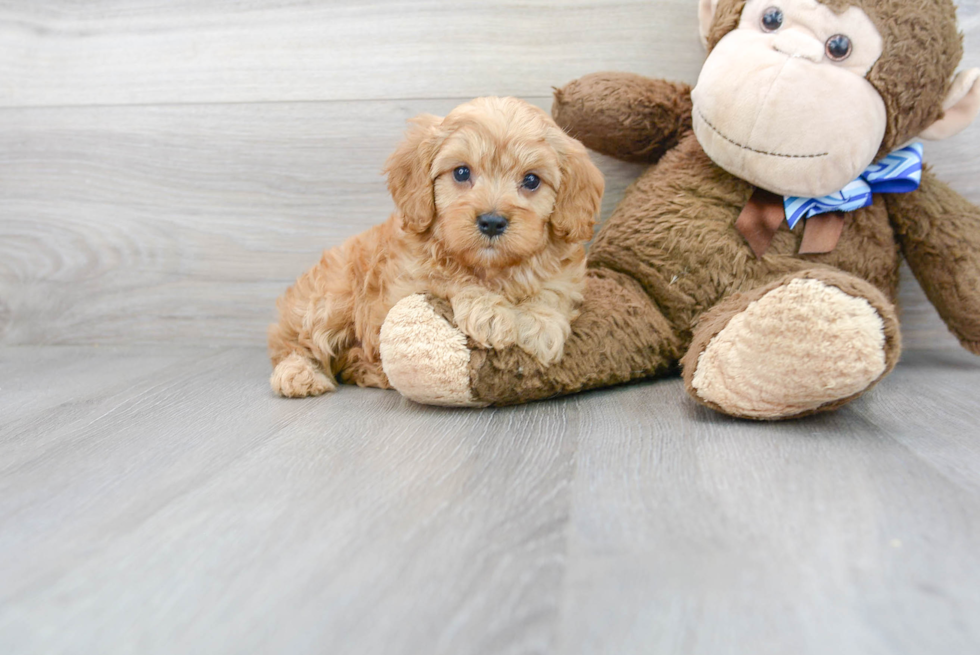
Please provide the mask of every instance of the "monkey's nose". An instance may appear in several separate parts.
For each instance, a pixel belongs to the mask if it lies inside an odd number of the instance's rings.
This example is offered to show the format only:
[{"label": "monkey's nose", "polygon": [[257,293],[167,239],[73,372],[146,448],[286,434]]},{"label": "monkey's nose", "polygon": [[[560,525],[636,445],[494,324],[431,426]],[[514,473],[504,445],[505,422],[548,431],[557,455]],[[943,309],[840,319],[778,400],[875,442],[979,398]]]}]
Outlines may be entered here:
[{"label": "monkey's nose", "polygon": [[792,29],[778,33],[773,42],[773,48],[777,51],[794,58],[803,58],[818,64],[823,60],[824,52],[824,45],[814,37]]},{"label": "monkey's nose", "polygon": [[477,217],[477,226],[480,232],[489,237],[496,237],[503,233],[506,229],[509,223],[508,219],[501,215],[497,214],[484,214]]}]

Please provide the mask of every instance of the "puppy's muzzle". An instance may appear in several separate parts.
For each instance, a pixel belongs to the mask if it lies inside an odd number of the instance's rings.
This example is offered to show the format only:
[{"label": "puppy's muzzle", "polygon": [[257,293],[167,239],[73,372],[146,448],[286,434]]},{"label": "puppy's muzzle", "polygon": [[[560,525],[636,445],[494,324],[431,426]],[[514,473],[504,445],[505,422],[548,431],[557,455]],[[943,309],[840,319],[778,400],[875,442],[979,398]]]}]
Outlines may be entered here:
[{"label": "puppy's muzzle", "polygon": [[484,214],[477,217],[477,227],[481,233],[489,237],[497,237],[505,231],[509,223],[507,218],[498,214]]}]

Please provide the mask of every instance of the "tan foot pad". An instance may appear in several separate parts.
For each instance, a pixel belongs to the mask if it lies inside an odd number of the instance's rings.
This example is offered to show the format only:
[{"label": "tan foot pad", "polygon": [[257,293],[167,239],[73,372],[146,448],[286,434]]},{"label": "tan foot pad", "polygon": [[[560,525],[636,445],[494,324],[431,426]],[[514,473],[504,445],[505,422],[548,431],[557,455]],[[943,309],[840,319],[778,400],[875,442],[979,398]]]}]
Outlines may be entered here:
[{"label": "tan foot pad", "polygon": [[733,415],[754,418],[784,418],[812,411],[826,404],[851,397],[865,390],[882,375],[886,367],[884,324],[878,313],[866,300],[849,295],[816,279],[796,279],[784,286],[774,289],[733,317],[700,354],[691,385],[700,397]]},{"label": "tan foot pad", "polygon": [[380,349],[383,369],[393,387],[406,397],[419,403],[450,406],[482,406],[472,400],[469,371],[470,353],[465,335],[436,313],[424,295],[413,295],[400,300],[389,312],[382,326]]}]

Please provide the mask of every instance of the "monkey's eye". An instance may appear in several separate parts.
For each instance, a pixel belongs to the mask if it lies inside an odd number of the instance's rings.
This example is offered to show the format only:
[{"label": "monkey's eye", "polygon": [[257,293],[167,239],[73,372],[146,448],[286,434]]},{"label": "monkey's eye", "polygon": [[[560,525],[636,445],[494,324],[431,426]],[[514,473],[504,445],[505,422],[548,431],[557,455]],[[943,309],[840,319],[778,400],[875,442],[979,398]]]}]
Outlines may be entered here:
[{"label": "monkey's eye", "polygon": [[834,61],[842,61],[848,57],[852,51],[852,45],[850,40],[846,35],[838,34],[829,38],[826,43],[826,52],[828,57]]},{"label": "monkey's eye", "polygon": [[538,176],[532,173],[529,173],[524,176],[522,183],[522,187],[530,191],[536,190],[540,185],[541,180]]},{"label": "monkey's eye", "polygon": [[468,181],[470,178],[470,170],[468,166],[459,166],[453,170],[453,176],[455,181],[460,183]]},{"label": "monkey's eye", "polygon": [[783,25],[783,13],[778,7],[769,7],[764,12],[761,21],[762,28],[766,31],[772,32],[777,30]]}]

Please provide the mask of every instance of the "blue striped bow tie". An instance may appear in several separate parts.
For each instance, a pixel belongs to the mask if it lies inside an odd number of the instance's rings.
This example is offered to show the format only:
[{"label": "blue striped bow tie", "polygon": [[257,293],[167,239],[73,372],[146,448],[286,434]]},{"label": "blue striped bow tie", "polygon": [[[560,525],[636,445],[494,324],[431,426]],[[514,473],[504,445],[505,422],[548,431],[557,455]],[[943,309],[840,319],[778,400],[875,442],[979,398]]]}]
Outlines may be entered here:
[{"label": "blue striped bow tie", "polygon": [[784,207],[787,222],[791,230],[801,219],[835,211],[848,212],[872,205],[872,193],[904,193],[916,190],[920,186],[923,157],[923,145],[917,142],[893,152],[878,162],[871,165],[855,180],[838,192],[817,198],[784,197]]}]

